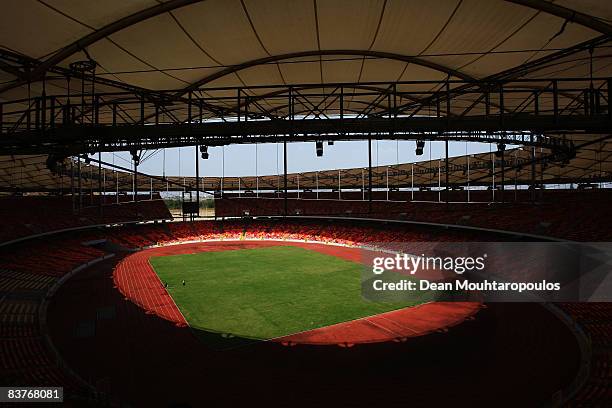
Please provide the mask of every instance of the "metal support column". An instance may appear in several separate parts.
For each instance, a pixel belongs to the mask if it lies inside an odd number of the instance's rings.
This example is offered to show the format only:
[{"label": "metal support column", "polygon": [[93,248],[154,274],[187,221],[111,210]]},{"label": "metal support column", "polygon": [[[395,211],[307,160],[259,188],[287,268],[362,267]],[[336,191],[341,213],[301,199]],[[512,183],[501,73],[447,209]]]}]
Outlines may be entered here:
[{"label": "metal support column", "polygon": [[50,98],[50,102],[49,127],[53,129],[54,127],[55,129],[55,108],[56,102],[55,96],[51,96]]},{"label": "metal support column", "polygon": [[[536,147],[532,145],[531,148],[531,201],[534,202],[536,201],[536,191],[535,187],[536,177],[536,164],[535,160],[536,154]],[[534,90],[534,112],[536,116],[539,115],[539,92]],[[534,139],[533,132],[530,136],[530,139],[533,145]]]},{"label": "metal support column", "polygon": [[77,212],[76,211],[76,199],[75,195],[74,174],[74,161],[71,157],[70,162],[70,187],[71,191],[72,209],[73,213]]},{"label": "metal support column", "polygon": [[[536,192],[535,188],[536,174],[536,161],[535,157],[536,155],[535,151],[536,147],[531,145],[530,149],[531,169],[531,186],[530,184],[531,190],[530,196],[531,198],[531,202],[535,202],[536,200]],[[531,140],[533,143],[533,133],[531,136]]]},{"label": "metal support column", "polygon": [[197,209],[196,216],[199,217],[200,215],[200,184],[199,163],[199,152],[200,146],[196,144],[195,149],[195,161],[196,183],[196,195]]},{"label": "metal support column", "polygon": [[411,201],[414,201],[414,163],[411,163]]},{"label": "metal support column", "polygon": [[43,132],[44,133],[46,126],[46,112],[47,106],[46,85],[45,77],[43,74],[43,78],[42,85],[43,87],[42,92],[41,99],[40,128]]},{"label": "metal support column", "polygon": [[365,201],[365,179],[364,170],[362,167],[361,171],[362,191],[362,201]]},{"label": "metal support column", "polygon": [[78,193],[79,197],[78,206],[78,210],[80,213],[80,211],[83,207],[82,186],[81,175],[81,160],[79,156],[78,158],[77,174],[78,176]]},{"label": "metal support column", "polygon": [[284,172],[283,176],[284,188],[284,215],[286,216],[288,213],[288,190],[287,183],[288,185],[287,178],[287,137],[286,134],[283,143],[283,166]]},{"label": "metal support column", "polygon": [[447,139],[445,142],[445,201],[447,205],[449,202],[449,143]]},{"label": "metal support column", "polygon": [[540,198],[539,198],[542,202],[545,187],[544,189],[544,174],[545,168],[547,164],[546,162],[546,158],[543,157],[544,153],[542,148],[540,148],[540,194]]},{"label": "metal support column", "polygon": [[391,166],[387,166],[386,171],[386,200],[389,201],[389,167]]},{"label": "metal support column", "polygon": [[[285,135],[283,142],[283,167],[284,175],[283,173],[284,181],[284,216],[288,215],[288,199],[287,176],[287,135]],[[290,128],[291,136],[293,136],[293,92],[291,86],[289,89],[289,99],[288,104],[289,114]]]},{"label": "metal support column", "polygon": [[102,189],[102,171],[101,162],[102,164],[101,155],[101,151],[98,151],[98,192],[99,210],[99,214],[102,215],[103,210],[102,203],[103,205],[102,198],[103,200]]},{"label": "metal support column", "polygon": [[500,200],[503,204],[504,200],[505,182],[505,148],[501,150],[501,175],[500,196]]},{"label": "metal support column", "polygon": [[470,200],[470,156],[467,152],[467,145],[466,143],[466,147],[467,167],[467,201],[469,204]]},{"label": "metal support column", "polygon": [[[500,200],[503,204],[504,200],[505,178],[505,143],[501,151],[501,177],[500,196]],[[504,122],[504,93],[503,84],[500,84],[500,88],[499,95],[500,123],[503,128]],[[499,150],[500,145],[497,149]]]},{"label": "metal support column", "polygon": [[368,140],[368,202],[369,200],[368,209],[368,213],[372,213],[372,157],[372,143],[371,134]]},{"label": "metal support column", "polygon": [[133,160],[134,167],[133,180],[133,192],[134,196],[133,197],[133,201],[136,202],[138,201],[138,192],[137,179],[138,169],[138,165],[136,160]]}]

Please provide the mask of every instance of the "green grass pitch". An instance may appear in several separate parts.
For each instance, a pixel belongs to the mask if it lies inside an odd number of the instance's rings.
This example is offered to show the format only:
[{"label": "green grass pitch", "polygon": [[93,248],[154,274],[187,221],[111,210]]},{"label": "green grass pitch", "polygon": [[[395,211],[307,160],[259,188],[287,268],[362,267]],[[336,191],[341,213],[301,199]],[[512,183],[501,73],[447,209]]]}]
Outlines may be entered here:
[{"label": "green grass pitch", "polygon": [[240,338],[257,339],[270,339],[346,321],[377,314],[423,302],[418,300],[410,303],[394,304],[372,303],[362,298],[360,282],[362,268],[361,264],[302,248],[290,246],[275,246],[271,247],[155,257],[149,261],[162,281],[168,283],[168,291],[192,328],[211,332],[231,334]]}]

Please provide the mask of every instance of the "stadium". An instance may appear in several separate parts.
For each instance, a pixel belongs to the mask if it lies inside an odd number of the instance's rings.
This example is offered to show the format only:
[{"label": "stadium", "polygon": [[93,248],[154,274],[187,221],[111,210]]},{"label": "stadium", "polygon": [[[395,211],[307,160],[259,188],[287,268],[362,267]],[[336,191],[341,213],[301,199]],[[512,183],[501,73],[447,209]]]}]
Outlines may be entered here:
[{"label": "stadium", "polygon": [[0,6],[0,404],[84,407],[317,406],[352,407],[465,406],[603,407],[612,405],[612,53],[612,3],[602,0],[283,0],[148,0],[126,1],[9,0]]}]

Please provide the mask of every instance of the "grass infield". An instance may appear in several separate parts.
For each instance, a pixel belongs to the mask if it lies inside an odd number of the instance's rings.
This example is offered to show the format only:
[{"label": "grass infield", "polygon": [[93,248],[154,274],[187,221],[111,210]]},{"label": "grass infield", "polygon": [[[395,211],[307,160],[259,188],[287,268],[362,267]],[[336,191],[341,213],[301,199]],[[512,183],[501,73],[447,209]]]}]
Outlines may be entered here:
[{"label": "grass infield", "polygon": [[343,322],[421,303],[426,300],[390,304],[369,302],[361,297],[361,272],[364,265],[303,248],[288,246],[274,246],[261,248],[154,257],[149,260],[162,282],[168,282],[168,291],[192,328],[210,332],[229,334],[240,338],[265,340]]}]

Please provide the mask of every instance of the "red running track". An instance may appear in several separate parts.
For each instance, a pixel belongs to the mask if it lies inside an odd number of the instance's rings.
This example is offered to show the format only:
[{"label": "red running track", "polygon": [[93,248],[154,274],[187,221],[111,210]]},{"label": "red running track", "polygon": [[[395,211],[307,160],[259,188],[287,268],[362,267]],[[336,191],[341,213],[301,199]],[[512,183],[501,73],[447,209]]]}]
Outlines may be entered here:
[{"label": "red running track", "polygon": [[[310,344],[351,346],[355,344],[400,341],[438,331],[443,331],[473,317],[483,306],[478,302],[434,302],[376,315],[295,334],[274,340],[286,345]],[[350,260],[359,262],[362,258],[360,248],[354,248],[308,243],[268,241],[219,241],[184,244],[149,249],[141,251],[127,257],[118,264],[113,273],[114,286],[128,299],[149,313],[154,314],[179,326],[186,326],[187,322],[157,276],[149,262],[149,257],[211,251],[242,249],[266,246],[288,245],[302,247]]]}]

